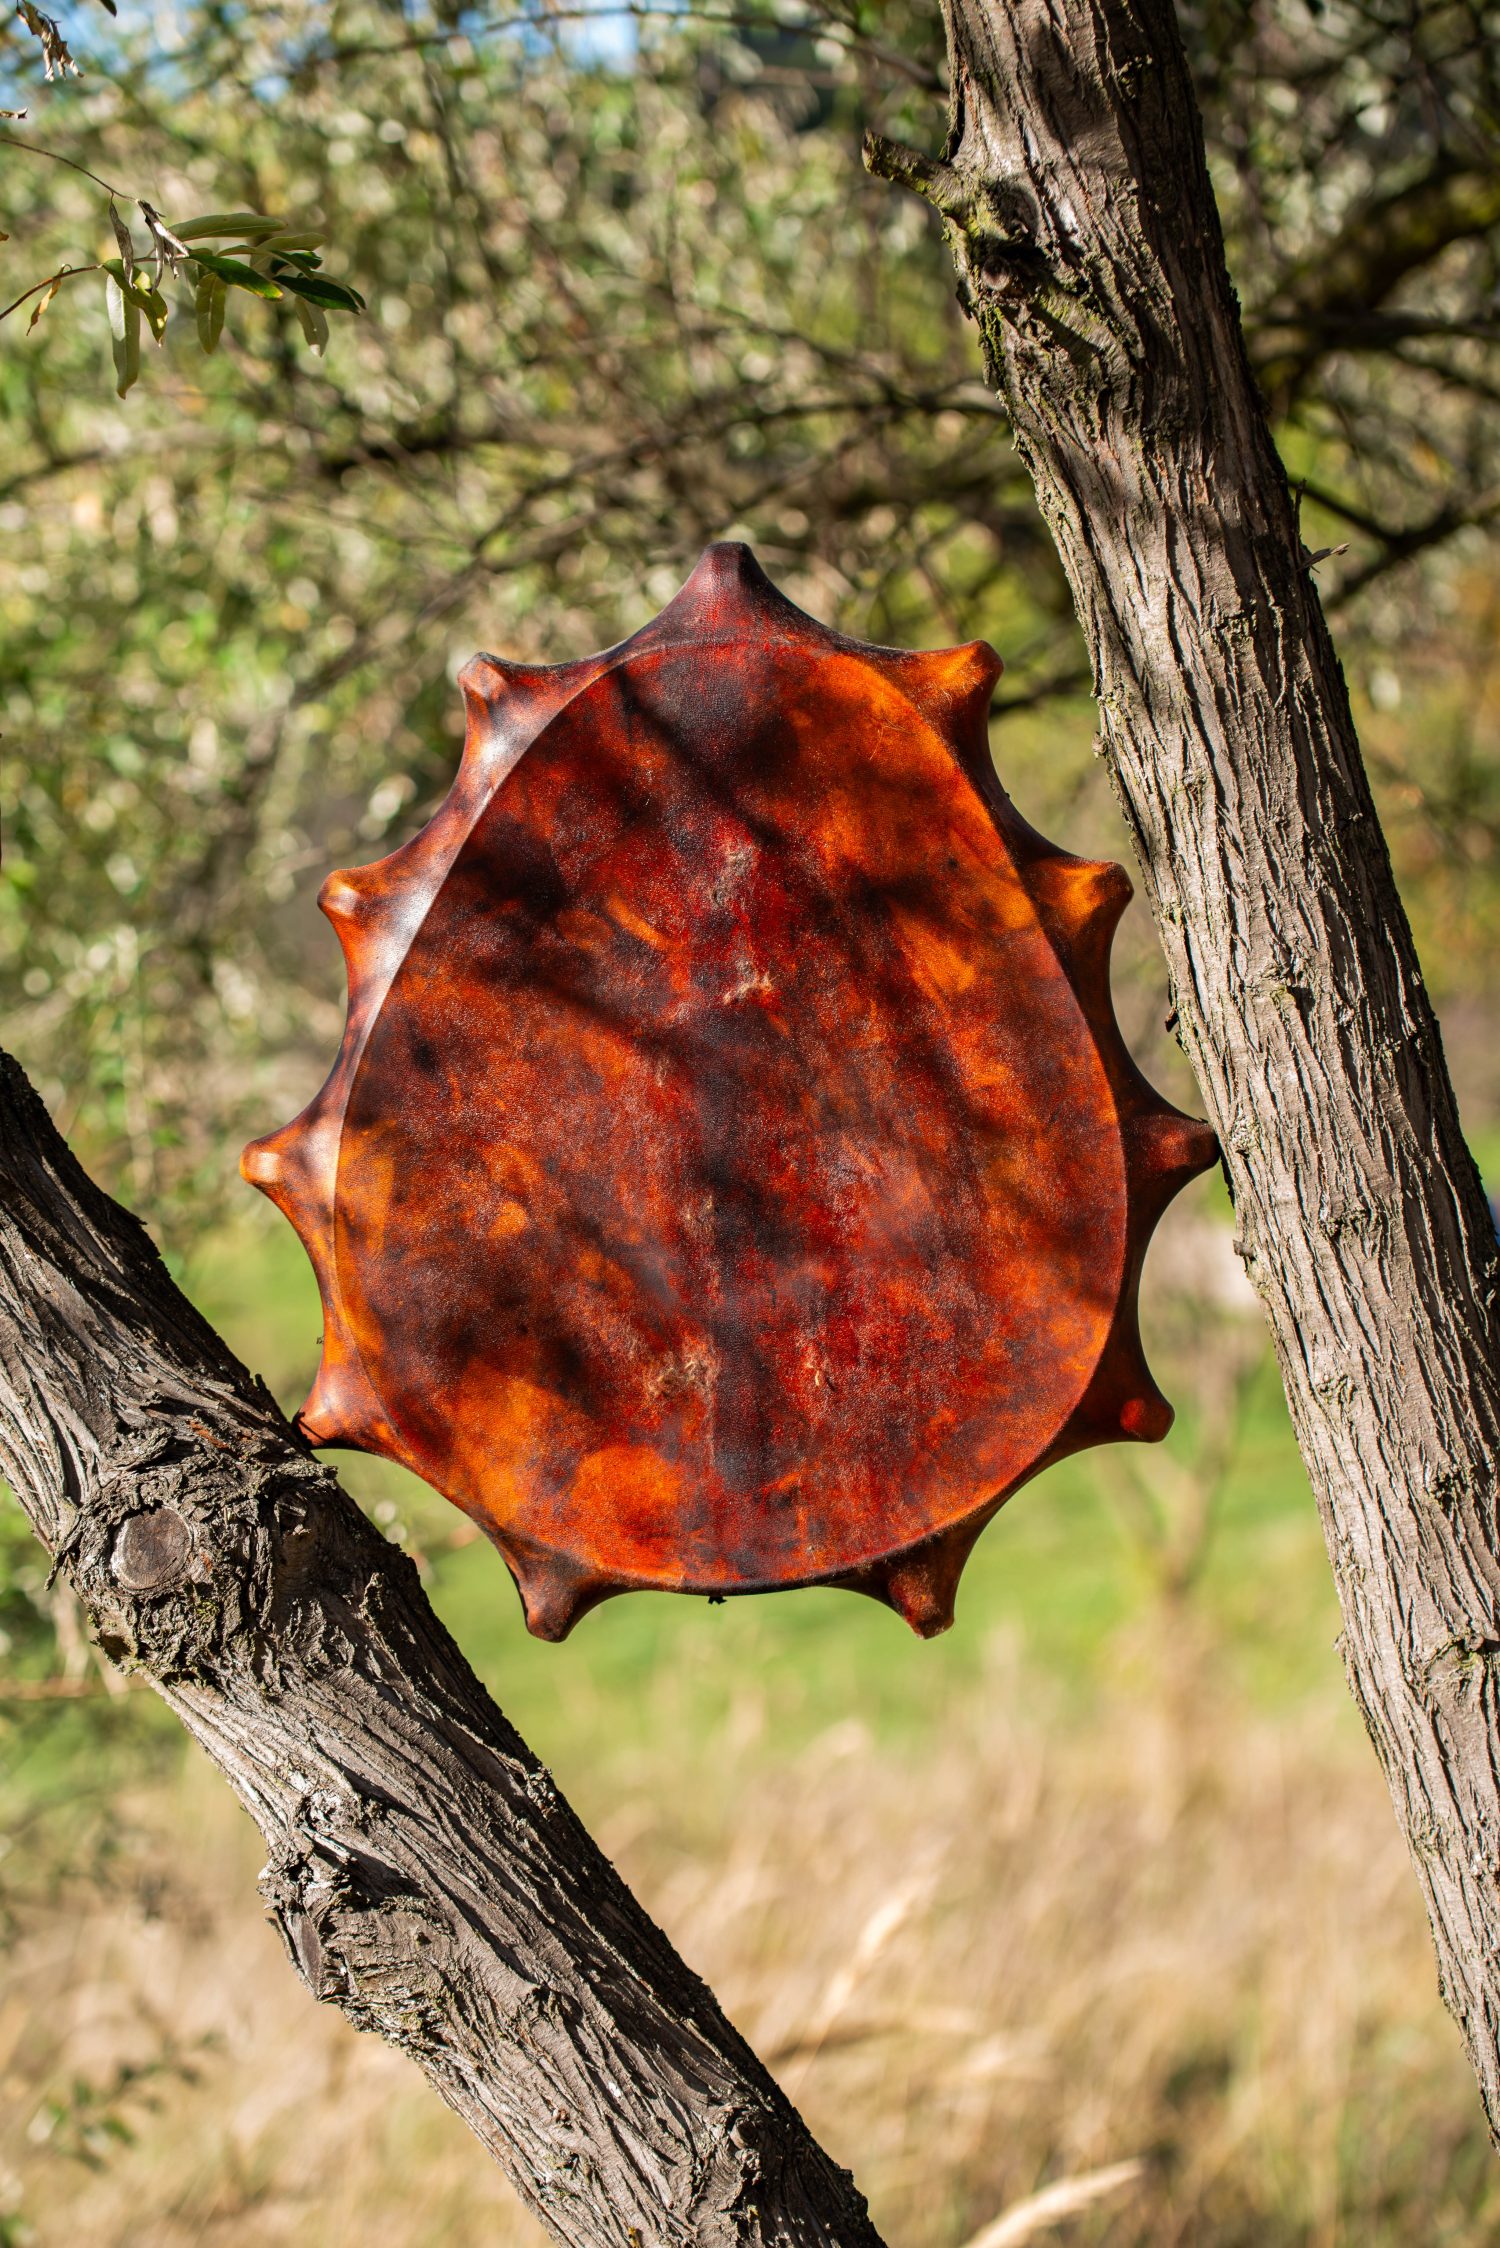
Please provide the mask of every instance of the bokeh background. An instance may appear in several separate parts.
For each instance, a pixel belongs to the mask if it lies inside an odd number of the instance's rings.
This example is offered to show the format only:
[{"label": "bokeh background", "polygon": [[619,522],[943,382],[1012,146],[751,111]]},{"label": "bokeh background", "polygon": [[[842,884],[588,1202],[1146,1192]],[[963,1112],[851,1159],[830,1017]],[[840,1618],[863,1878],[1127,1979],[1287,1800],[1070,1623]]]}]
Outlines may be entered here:
[{"label": "bokeh background", "polygon": [[[444,793],[461,736],[454,670],[477,649],[551,661],[609,644],[660,607],[710,537],[745,536],[790,596],[843,630],[912,646],[988,636],[1008,661],[992,728],[997,766],[1027,817],[1074,849],[1129,856],[1092,744],[1086,665],[1057,565],[958,307],[936,222],[859,170],[865,125],[934,147],[942,132],[941,36],[924,0],[615,10],[384,0],[168,0],[67,23],[83,74],[45,85],[23,28],[0,45],[0,198],[6,295],[113,251],[105,191],[16,140],[60,151],[173,221],[248,207],[327,233],[327,269],[369,299],[315,357],[285,307],[235,296],[223,348],[205,359],[183,301],[126,402],[116,401],[98,273],[0,326],[1,1029],[86,1161],[148,1221],[184,1284],[292,1408],[317,1362],[317,1296],[291,1233],[236,1177],[239,1144],[294,1112],[320,1082],[343,1020],[337,946],[312,904],[323,872],[394,848]],[[950,1636],[927,1646],[854,1597],[808,1593],[717,1607],[643,1596],[606,1606],[561,1649],[528,1642],[502,1565],[433,1493],[375,1462],[348,1461],[349,1486],[419,1561],[438,1609],[630,1880],[864,2185],[893,2248],[1027,2241],[1273,2248],[1500,2242],[1498,2180],[1379,1775],[1343,1684],[1321,1538],[1217,1181],[1182,1198],[1148,1270],[1148,1347],[1181,1417],[1164,1448],[1075,1460],[1023,1492],[983,1538]],[[1500,1047],[1493,987],[1500,803],[1497,25],[1480,5],[1194,0],[1184,10],[1236,280],[1317,565],[1476,1152],[1500,1178]],[[10,1500],[0,1499],[0,2247],[537,2244],[509,2188],[407,2064],[312,2005],[258,1910],[251,1827],[148,1692],[102,1668]],[[1189,1107],[1147,915],[1135,907],[1121,939],[1117,1005],[1138,1056]]]}]

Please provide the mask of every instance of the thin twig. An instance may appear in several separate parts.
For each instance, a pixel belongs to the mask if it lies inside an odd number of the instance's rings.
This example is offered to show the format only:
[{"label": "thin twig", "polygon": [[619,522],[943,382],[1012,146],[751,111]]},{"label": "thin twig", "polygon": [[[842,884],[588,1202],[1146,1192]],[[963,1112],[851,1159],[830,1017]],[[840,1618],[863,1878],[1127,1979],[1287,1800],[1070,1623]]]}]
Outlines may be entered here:
[{"label": "thin twig", "polygon": [[113,197],[134,201],[129,191],[116,187],[86,166],[53,150],[21,140],[14,136],[0,134],[0,144],[34,154],[72,169],[102,187]]},{"label": "thin twig", "polygon": [[104,269],[99,264],[77,266],[66,266],[30,287],[15,300],[0,311],[0,320],[4,320],[26,303],[31,297],[67,278]]}]

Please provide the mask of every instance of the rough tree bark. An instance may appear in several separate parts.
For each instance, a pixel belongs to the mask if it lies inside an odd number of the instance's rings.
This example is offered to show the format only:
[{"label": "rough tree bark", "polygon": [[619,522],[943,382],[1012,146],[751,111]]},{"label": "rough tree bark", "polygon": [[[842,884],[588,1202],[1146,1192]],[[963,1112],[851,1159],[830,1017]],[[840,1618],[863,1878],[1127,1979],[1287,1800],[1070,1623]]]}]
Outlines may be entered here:
[{"label": "rough tree bark", "polygon": [[481,1686],[428,1605],[411,1562],[375,1530],[169,1279],[142,1227],[86,1179],[14,1062],[0,1054],[0,1469],[81,1599],[106,1653],[145,1674],[222,1769],[262,1830],[270,1853],[261,1888],[307,1987],[410,2054],[503,2166],[539,2220],[570,2248],[881,2248],[854,2182],[812,2140],[796,2111],[634,1898]]},{"label": "rough tree bark", "polygon": [[942,160],[872,140],[871,168],[923,193],[941,210],[964,297],[1068,573],[1094,661],[1102,752],[1133,836],[1167,958],[1180,1037],[1222,1140],[1242,1256],[1265,1304],[1338,1585],[1348,1677],[1385,1771],[1432,1919],[1443,1994],[1465,2035],[1493,2131],[1500,2131],[1500,1573],[1495,1477],[1500,1434],[1495,1229],[1462,1135],[1443,1052],[1367,784],[1343,681],[1242,340],[1189,74],[1171,0],[945,0],[952,78],[951,131]]}]

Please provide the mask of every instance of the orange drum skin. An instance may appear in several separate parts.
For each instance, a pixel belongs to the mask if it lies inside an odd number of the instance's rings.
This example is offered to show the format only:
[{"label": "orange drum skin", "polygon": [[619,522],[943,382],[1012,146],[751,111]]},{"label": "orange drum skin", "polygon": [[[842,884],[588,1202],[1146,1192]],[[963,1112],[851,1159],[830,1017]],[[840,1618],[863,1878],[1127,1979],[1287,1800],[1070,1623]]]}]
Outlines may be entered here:
[{"label": "orange drum skin", "polygon": [[1212,1132],[1163,1103],[1130,1062],[1111,1012],[1108,948],[1131,887],[1119,867],[1060,854],[1017,816],[990,765],[986,717],[1000,662],[984,644],[918,655],[867,646],[829,632],[784,600],[741,545],[713,546],[664,613],[622,646],[577,664],[529,668],[479,656],[461,675],[469,729],[453,791],[416,839],[374,866],[329,877],[319,899],[345,949],[349,1022],[331,1077],[302,1116],[245,1152],[243,1172],[284,1210],[309,1249],[324,1303],[323,1365],[300,1419],[308,1439],[399,1459],[481,1524],[515,1575],[531,1631],[554,1640],[609,1594],[651,1588],[718,1597],[823,1582],[874,1594],[927,1636],[951,1623],[958,1575],[981,1528],[1017,1486],[1060,1457],[1101,1440],[1160,1438],[1172,1419],[1141,1358],[1135,1297],[1150,1230],[1173,1193],[1215,1158]]}]

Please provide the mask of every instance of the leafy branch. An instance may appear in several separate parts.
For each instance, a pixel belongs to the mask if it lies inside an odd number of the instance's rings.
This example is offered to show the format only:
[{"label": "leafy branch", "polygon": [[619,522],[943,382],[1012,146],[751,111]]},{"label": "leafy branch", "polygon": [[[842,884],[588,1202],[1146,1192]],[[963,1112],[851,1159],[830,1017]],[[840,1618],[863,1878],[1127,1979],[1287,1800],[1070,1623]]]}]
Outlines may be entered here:
[{"label": "leafy branch", "polygon": [[[331,281],[320,272],[322,233],[292,228],[283,220],[246,212],[208,215],[170,229],[148,202],[137,201],[150,238],[150,249],[138,254],[113,202],[110,209],[121,256],[103,261],[118,392],[123,398],[139,375],[143,324],[160,345],[170,311],[161,283],[169,277],[187,281],[193,288],[197,338],[204,354],[213,354],[220,342],[231,288],[270,302],[290,295],[307,343],[319,355],[328,343],[330,311],[363,312],[365,299],[351,286]],[[221,245],[213,250],[198,245],[210,242]]]},{"label": "leafy branch", "polygon": [[[0,134],[0,144],[65,165],[105,189],[118,255],[88,265],[64,266],[26,289],[0,312],[1,322],[34,298],[29,334],[66,280],[103,271],[118,395],[123,399],[140,375],[143,327],[160,346],[172,310],[162,285],[170,279],[192,287],[198,344],[207,355],[218,349],[231,288],[270,302],[290,296],[307,343],[320,356],[329,340],[329,312],[362,313],[366,302],[357,290],[321,274],[323,234],[257,212],[210,213],[172,228],[146,198],[133,198],[78,161],[37,144]],[[147,245],[139,248],[119,206],[132,201],[146,229]]]}]

